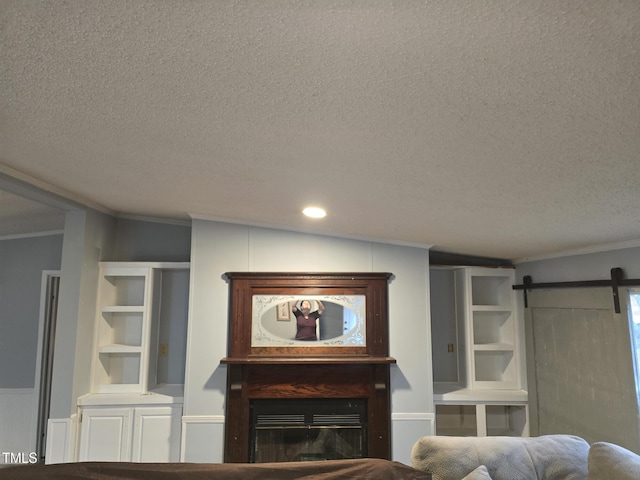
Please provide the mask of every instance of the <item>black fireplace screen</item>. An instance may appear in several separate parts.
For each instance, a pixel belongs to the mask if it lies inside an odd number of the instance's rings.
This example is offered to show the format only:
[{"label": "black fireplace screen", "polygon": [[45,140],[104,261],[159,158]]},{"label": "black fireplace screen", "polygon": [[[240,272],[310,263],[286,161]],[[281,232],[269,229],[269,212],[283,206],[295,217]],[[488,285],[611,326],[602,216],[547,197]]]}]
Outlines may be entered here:
[{"label": "black fireplace screen", "polygon": [[362,458],[367,456],[366,441],[367,437],[366,410],[366,399],[270,399],[268,400],[255,400],[251,402],[250,462],[255,463],[347,459]]}]

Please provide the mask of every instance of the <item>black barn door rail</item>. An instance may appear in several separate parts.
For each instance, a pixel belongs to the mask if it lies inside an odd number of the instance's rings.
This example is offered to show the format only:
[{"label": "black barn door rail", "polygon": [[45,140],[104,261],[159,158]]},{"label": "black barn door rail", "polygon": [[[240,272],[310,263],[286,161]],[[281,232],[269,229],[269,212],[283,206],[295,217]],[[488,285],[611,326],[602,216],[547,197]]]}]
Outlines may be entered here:
[{"label": "black barn door rail", "polygon": [[592,287],[612,287],[615,312],[620,314],[620,303],[618,287],[636,286],[640,286],[640,279],[625,279],[623,269],[617,267],[611,269],[611,276],[610,280],[599,280],[577,281],[561,282],[533,283],[531,276],[523,276],[523,284],[513,286],[514,290],[524,290],[524,307],[528,307],[527,290],[540,289],[569,288]]}]

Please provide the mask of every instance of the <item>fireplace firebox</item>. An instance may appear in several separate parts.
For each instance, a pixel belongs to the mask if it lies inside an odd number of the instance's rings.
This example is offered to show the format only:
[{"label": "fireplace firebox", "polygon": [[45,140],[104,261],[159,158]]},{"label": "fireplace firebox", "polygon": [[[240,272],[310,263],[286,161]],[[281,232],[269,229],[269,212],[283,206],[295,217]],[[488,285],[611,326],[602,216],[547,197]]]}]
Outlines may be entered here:
[{"label": "fireplace firebox", "polygon": [[250,429],[250,463],[294,461],[352,459],[367,457],[367,424],[366,399],[305,399],[283,400],[266,399],[251,401]]},{"label": "fireplace firebox", "polygon": [[[270,462],[373,457],[387,459],[391,457],[390,426],[390,366],[396,360],[388,356],[387,288],[390,273],[309,274],[310,273],[226,273],[230,286],[229,355],[220,361],[227,367],[227,381],[225,419],[225,462]],[[337,339],[306,345],[294,340],[283,342],[281,333],[278,342],[264,344],[263,340],[274,324],[260,324],[272,309],[274,321],[287,322],[287,301],[295,305],[302,297],[342,304],[349,310],[354,303],[359,305],[354,311],[356,317],[364,317],[364,321],[355,321],[353,329]],[[350,343],[361,331],[363,335],[354,346]]]}]

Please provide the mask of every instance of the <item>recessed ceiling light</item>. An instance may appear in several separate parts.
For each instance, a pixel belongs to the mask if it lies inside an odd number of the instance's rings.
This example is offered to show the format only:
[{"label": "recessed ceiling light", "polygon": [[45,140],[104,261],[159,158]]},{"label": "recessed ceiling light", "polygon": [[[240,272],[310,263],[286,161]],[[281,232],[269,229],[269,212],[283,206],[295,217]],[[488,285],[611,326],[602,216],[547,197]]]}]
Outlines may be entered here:
[{"label": "recessed ceiling light", "polygon": [[323,218],[326,216],[326,212],[324,209],[317,207],[308,207],[303,210],[303,214],[309,217],[314,218]]}]

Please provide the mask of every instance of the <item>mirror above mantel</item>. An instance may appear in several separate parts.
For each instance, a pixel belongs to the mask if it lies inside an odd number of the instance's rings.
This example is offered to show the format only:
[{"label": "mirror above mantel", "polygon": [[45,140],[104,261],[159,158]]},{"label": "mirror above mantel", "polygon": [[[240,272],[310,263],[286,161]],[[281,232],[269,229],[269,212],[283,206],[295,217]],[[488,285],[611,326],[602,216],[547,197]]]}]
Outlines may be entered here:
[{"label": "mirror above mantel", "polygon": [[[258,272],[230,272],[225,274],[230,288],[229,345],[228,359],[223,359],[223,363],[236,362],[242,359],[266,357],[320,357],[343,356],[388,357],[388,314],[387,291],[391,273],[280,273]],[[301,328],[307,331],[301,335]]]}]

